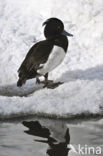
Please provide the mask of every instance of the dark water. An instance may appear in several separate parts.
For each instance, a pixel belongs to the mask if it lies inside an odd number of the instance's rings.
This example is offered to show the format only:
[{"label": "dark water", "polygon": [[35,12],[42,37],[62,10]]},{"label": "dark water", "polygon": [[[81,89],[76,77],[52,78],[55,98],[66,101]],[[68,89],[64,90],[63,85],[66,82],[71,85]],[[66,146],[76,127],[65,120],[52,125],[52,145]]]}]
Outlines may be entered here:
[{"label": "dark water", "polygon": [[[65,120],[58,120],[42,118],[37,118],[25,119],[27,121],[33,121],[37,120],[43,126],[47,127],[51,133],[52,137],[56,139],[61,142],[64,141],[64,136],[66,132],[66,129],[69,128],[70,138],[70,142],[73,146],[77,152],[76,154],[73,149],[69,151],[71,152],[68,152],[68,156],[83,155],[87,155],[89,156],[94,155],[98,155],[103,156],[103,119],[89,119],[85,120],[80,119],[76,120],[77,119]],[[24,119],[19,119],[17,120],[12,120],[1,122],[0,123],[0,156],[35,156],[33,155],[40,156],[44,156],[49,155],[46,153],[49,146],[48,144],[40,142],[36,142],[34,141],[35,139],[39,140],[44,139],[37,136],[29,135],[23,131],[28,130],[28,128],[23,125],[22,122]],[[82,150],[82,154],[79,150],[83,146]],[[93,147],[95,149],[90,150],[89,147]]]}]

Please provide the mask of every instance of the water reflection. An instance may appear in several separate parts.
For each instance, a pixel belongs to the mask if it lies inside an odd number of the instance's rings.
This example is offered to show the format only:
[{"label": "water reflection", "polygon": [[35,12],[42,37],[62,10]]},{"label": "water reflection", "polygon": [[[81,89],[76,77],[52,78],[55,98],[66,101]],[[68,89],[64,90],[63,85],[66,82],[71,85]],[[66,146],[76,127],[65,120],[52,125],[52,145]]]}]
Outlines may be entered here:
[{"label": "water reflection", "polygon": [[52,137],[51,133],[49,129],[43,126],[37,121],[23,121],[23,124],[24,126],[29,128],[29,130],[25,131],[24,132],[30,135],[41,137],[47,139],[45,140],[35,139],[36,143],[37,142],[45,143],[49,145],[49,148],[47,150],[47,154],[50,156],[68,156],[68,154],[70,150],[70,148],[66,147],[69,145],[70,141],[70,138],[69,129],[68,127],[64,135],[64,142],[58,142],[58,140],[53,137]]}]

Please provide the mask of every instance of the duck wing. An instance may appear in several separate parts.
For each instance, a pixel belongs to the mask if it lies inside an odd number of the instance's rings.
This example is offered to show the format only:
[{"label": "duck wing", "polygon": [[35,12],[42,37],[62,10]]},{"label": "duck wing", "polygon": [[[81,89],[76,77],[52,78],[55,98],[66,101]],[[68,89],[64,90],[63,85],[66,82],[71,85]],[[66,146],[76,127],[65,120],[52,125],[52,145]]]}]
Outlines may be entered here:
[{"label": "duck wing", "polygon": [[22,86],[22,84],[26,82],[26,80],[30,78],[30,77],[34,77],[32,78],[36,77],[37,73],[38,72],[36,72],[38,68],[39,70],[40,65],[46,62],[53,47],[53,43],[52,45],[51,42],[47,40],[43,40],[45,41],[41,41],[37,43],[33,46],[31,48],[27,54],[18,71],[19,80],[20,80],[17,84],[17,86]]}]

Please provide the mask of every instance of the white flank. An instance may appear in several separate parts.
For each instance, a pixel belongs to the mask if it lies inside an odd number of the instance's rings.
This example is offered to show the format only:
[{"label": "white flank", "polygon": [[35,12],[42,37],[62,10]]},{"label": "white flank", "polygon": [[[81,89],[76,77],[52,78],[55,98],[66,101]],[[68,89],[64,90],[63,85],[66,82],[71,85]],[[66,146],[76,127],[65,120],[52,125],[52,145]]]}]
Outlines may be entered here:
[{"label": "white flank", "polygon": [[60,64],[62,63],[60,62],[62,62],[64,58],[66,53],[65,53],[64,49],[60,47],[55,45],[53,48],[51,53],[47,61],[43,66],[43,68],[39,69],[40,70],[36,71],[42,75],[46,75],[45,74],[51,71],[55,68]]}]

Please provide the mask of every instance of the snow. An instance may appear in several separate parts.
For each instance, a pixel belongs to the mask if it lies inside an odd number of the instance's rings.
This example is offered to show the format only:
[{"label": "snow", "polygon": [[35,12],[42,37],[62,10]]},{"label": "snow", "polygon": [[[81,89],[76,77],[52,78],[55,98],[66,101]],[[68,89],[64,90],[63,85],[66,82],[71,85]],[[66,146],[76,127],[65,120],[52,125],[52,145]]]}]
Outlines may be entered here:
[{"label": "snow", "polygon": [[[54,116],[69,117],[70,115],[93,114],[101,114],[103,109],[103,0],[54,0],[50,1],[46,0],[28,0],[1,0],[0,3],[0,117],[6,117],[14,115],[39,114],[44,115]],[[57,88],[52,90],[45,88],[41,85],[40,86],[35,84],[35,80],[31,80],[26,83],[26,85],[21,88],[16,88],[16,83],[18,78],[17,71],[20,65],[31,46],[36,42],[40,40],[44,39],[42,23],[50,17],[55,17],[59,18],[64,22],[66,30],[75,36],[72,38],[68,38],[70,42],[67,54],[62,64],[53,71],[50,74],[49,78],[56,81],[60,81],[65,82]]]}]

